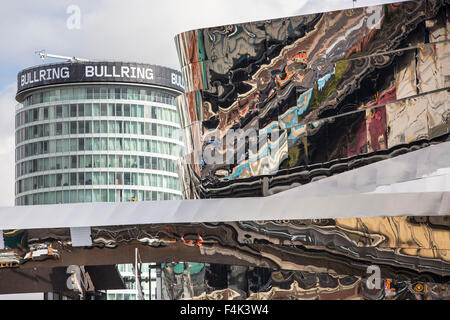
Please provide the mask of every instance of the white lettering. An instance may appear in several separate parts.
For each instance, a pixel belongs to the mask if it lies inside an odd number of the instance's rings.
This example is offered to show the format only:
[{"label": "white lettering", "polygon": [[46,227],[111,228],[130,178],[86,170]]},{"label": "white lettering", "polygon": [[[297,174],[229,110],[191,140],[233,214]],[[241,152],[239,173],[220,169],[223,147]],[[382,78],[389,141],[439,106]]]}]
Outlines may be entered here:
[{"label": "white lettering", "polygon": [[85,77],[93,77],[94,75],[94,67],[92,66],[85,66]]},{"label": "white lettering", "polygon": [[149,80],[153,80],[153,70],[150,68],[149,68],[145,70],[146,75],[146,79]]},{"label": "white lettering", "polygon": [[113,77],[120,77],[120,74],[116,73],[116,68],[117,67],[113,66]]},{"label": "white lettering", "polygon": [[130,67],[131,71],[131,78],[136,78],[135,71],[136,71],[136,67]]},{"label": "white lettering", "polygon": [[41,81],[46,80],[45,75],[46,77],[46,70],[43,69],[39,71],[39,81]]},{"label": "white lettering", "polygon": [[143,79],[145,79],[145,69],[143,68],[138,68],[137,71],[137,77]]},{"label": "white lettering", "polygon": [[[122,66],[92,65],[84,65],[84,78],[109,78],[113,77],[118,78],[126,78],[148,80],[154,80],[153,68],[135,67],[123,65]],[[63,79],[69,79],[71,76],[70,67],[64,66],[65,67],[45,68],[38,68],[21,74],[18,83],[22,86],[39,83],[39,82]],[[179,86],[183,86],[182,77],[175,73],[171,73],[171,84]]]},{"label": "white lettering", "polygon": [[124,77],[125,73],[127,78],[129,78],[129,67],[125,66],[122,66],[121,71],[121,76],[123,79],[125,76]]},{"label": "white lettering", "polygon": [[61,68],[61,77],[65,79],[69,78],[70,76],[70,72],[68,67],[65,67]]},{"label": "white lettering", "polygon": [[37,73],[38,72],[34,71],[33,74],[32,82],[30,83],[33,83],[38,82]]},{"label": "white lettering", "polygon": [[53,75],[52,76],[53,79],[60,79],[60,69],[58,68],[53,68],[52,71]]},{"label": "white lettering", "polygon": [[209,319],[210,318],[214,312],[214,308],[216,307],[212,307],[190,306],[190,304],[187,304],[187,307],[181,307],[180,314],[183,315],[207,315]]},{"label": "white lettering", "polygon": [[103,67],[101,66],[95,66],[95,76],[98,77],[103,77]]},{"label": "white lettering", "polygon": [[176,73],[172,73],[171,76],[171,82],[174,86],[175,85],[185,88],[184,87],[181,75],[177,75]]},{"label": "white lettering", "polygon": [[110,73],[108,73],[108,69],[106,66],[105,69],[104,76],[107,77],[112,77],[112,74]]}]

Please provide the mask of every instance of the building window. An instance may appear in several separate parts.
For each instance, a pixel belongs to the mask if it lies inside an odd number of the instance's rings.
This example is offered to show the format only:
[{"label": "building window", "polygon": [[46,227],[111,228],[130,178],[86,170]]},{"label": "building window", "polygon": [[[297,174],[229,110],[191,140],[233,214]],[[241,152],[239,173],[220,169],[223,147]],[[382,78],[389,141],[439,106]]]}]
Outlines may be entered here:
[{"label": "building window", "polygon": [[84,115],[84,104],[78,104],[78,115],[79,117],[83,117]]}]

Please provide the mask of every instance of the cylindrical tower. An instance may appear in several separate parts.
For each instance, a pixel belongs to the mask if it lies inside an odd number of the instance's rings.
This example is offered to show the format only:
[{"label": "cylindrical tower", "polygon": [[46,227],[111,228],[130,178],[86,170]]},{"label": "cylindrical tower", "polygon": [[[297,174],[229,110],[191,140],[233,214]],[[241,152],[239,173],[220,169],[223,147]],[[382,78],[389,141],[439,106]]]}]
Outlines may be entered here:
[{"label": "cylindrical tower", "polygon": [[18,85],[15,127],[16,141],[16,170],[15,205],[28,205],[102,201],[115,202],[120,201],[182,199],[176,165],[177,156],[183,146],[179,133],[180,124],[175,99],[184,90],[180,73],[176,70],[154,65],[117,62],[74,62],[42,65],[23,70],[18,75]]}]

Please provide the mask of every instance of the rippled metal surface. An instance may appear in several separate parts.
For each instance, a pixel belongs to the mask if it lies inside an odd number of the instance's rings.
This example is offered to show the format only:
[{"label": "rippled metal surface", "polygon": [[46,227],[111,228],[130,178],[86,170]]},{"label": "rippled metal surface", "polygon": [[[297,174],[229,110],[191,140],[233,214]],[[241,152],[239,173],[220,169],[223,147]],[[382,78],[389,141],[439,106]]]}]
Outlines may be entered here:
[{"label": "rippled metal surface", "polygon": [[[30,268],[82,264],[90,265],[132,262],[135,248],[139,248],[140,255],[143,261],[163,263],[163,278],[165,298],[226,299],[333,299],[426,298],[450,298],[450,216],[432,216],[410,217],[395,217],[348,218],[336,219],[309,220],[256,221],[221,223],[192,223],[165,225],[142,225],[107,227],[91,227],[93,247],[72,248],[69,229],[10,230],[4,233],[6,249],[1,251],[1,258],[14,264],[6,267]],[[370,290],[365,286],[370,275],[367,268],[371,266],[379,267],[382,281],[392,280],[392,287],[398,292],[391,297],[383,288]],[[419,281],[426,287],[427,293],[410,291]],[[176,261],[193,261],[178,266]]]},{"label": "rippled metal surface", "polygon": [[[320,185],[310,183],[317,180],[449,140],[450,101],[449,96],[450,55],[448,38],[450,10],[447,1],[416,1],[194,30],[177,35],[175,39],[186,85],[186,93],[179,98],[188,153],[182,171],[185,198],[267,196],[281,191],[296,195],[301,208],[302,193],[316,195],[340,192],[336,186],[345,186],[346,191],[379,188],[393,170],[400,170],[391,177],[407,180],[421,179],[427,164],[418,158],[412,163],[402,167],[391,161],[383,164],[391,167],[382,179],[382,163],[365,174],[324,179]],[[449,299],[449,215],[435,217],[384,217],[244,222],[199,224],[196,228],[204,241],[199,249],[204,258],[194,263],[167,264],[164,268],[165,298],[174,299]],[[367,287],[368,269],[375,266],[381,269],[382,285],[375,289]],[[208,264],[206,258],[220,255],[241,259],[251,264]],[[239,132],[235,145],[226,143],[230,132]],[[172,231],[187,235],[186,226],[177,225]],[[228,158],[231,152],[235,161],[216,161]],[[268,140],[260,140],[260,135],[269,135]],[[311,188],[297,187],[307,183]],[[195,232],[190,238],[195,243]]]},{"label": "rippled metal surface", "polygon": [[304,271],[271,270],[266,268],[193,263],[164,264],[163,273],[163,298],[170,300],[176,299],[195,300],[330,300],[340,299],[345,300],[446,300],[450,299],[449,285],[431,282],[425,279],[415,280],[381,279],[379,289],[369,289],[366,284],[368,278],[364,277],[344,275],[331,275],[327,273],[320,273]]},{"label": "rippled metal surface", "polygon": [[[189,31],[176,36],[177,48],[186,84],[186,93],[179,100],[188,147],[185,190],[186,197],[220,197],[222,191],[233,189],[234,194],[248,195],[241,183],[262,176],[287,176],[291,170],[329,167],[330,162],[347,163],[357,158],[365,158],[370,162],[377,161],[373,156],[381,153],[392,154],[399,148],[448,140],[450,105],[448,91],[450,81],[449,20],[448,5],[443,1],[416,1],[224,26]],[[234,145],[223,143],[230,130],[240,130],[245,140]],[[207,154],[214,153],[221,159],[227,157],[227,152],[235,153],[235,161],[222,163],[208,159]],[[259,141],[255,147],[251,146],[252,141],[266,134],[272,135],[268,143]],[[240,158],[239,152],[246,154]]]}]

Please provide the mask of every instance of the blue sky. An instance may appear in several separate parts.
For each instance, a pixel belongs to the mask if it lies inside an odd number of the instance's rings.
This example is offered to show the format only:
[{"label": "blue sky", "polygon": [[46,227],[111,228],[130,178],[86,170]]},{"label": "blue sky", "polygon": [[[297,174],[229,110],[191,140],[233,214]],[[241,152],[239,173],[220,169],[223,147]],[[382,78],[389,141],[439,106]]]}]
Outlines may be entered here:
[{"label": "blue sky", "polygon": [[[14,113],[17,72],[22,69],[43,63],[34,51],[45,49],[49,53],[99,60],[114,60],[144,62],[163,65],[178,69],[179,65],[173,38],[178,33],[197,28],[266,19],[349,8],[353,7],[353,0],[188,0],[131,0],[127,1],[119,0],[4,0],[0,12],[0,107],[5,111],[0,119],[0,174],[0,206],[14,205]],[[76,5],[80,9],[81,19],[80,29],[69,29],[66,24],[70,15],[66,12],[69,5]],[[357,0],[355,7],[394,2],[387,0]],[[45,62],[53,62],[50,58]]]}]

